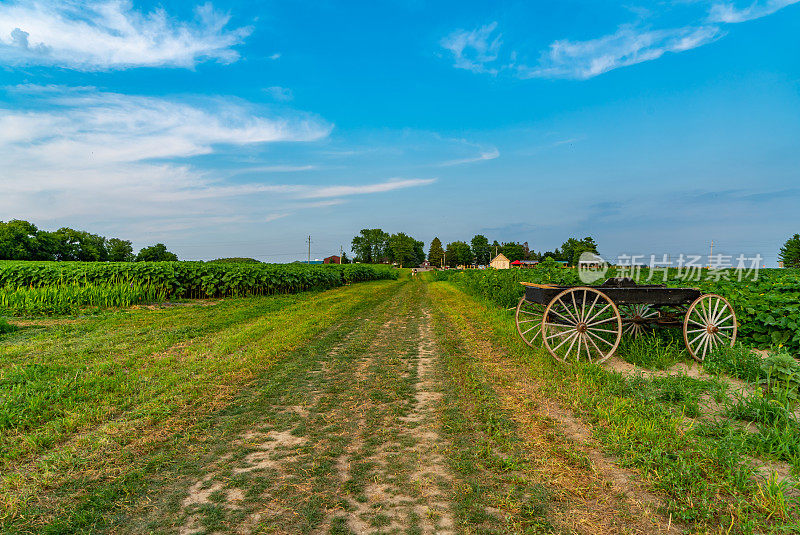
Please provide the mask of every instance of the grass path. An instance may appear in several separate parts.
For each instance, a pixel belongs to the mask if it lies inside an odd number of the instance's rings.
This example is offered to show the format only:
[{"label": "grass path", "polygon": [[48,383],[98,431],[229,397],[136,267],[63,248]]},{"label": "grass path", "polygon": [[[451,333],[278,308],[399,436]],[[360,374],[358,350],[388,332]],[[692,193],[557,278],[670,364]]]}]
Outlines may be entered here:
[{"label": "grass path", "polygon": [[[431,299],[428,286],[419,280],[403,283],[377,305],[346,319],[307,346],[288,354],[281,365],[264,374],[225,409],[214,416],[200,451],[151,481],[153,492],[118,518],[115,532],[238,533],[651,533],[668,532],[667,521],[633,496],[622,496],[637,485],[628,471],[623,485],[611,475],[622,470],[605,462],[601,454],[566,436],[561,423],[531,410],[532,391],[511,391],[507,380],[521,370],[492,371],[486,356],[499,353],[487,344],[475,351],[472,334],[460,329],[444,311],[440,298]],[[526,382],[528,376],[521,374],[514,381]]]},{"label": "grass path", "polygon": [[445,459],[435,406],[440,397],[429,318],[422,305],[423,292],[420,284],[407,284],[379,305],[349,319],[307,347],[286,358],[285,366],[264,378],[217,418],[212,434],[215,438],[204,453],[164,480],[175,480],[159,498],[143,506],[126,520],[123,531],[176,531],[184,533],[228,532],[311,533],[360,533],[369,532],[454,533],[456,527],[448,498],[454,483]]},{"label": "grass path", "polygon": [[[6,451],[0,493],[4,505],[0,529],[17,533],[365,533],[679,533],[692,525],[670,520],[666,494],[609,455],[597,437],[597,423],[547,384],[548,362],[532,365],[494,332],[486,311],[450,285],[408,279],[397,282],[366,283],[312,295],[237,301],[165,311],[140,310],[79,321],[28,328],[1,342],[4,351],[0,367],[2,381],[33,360],[44,369],[73,366],[93,403],[60,400],[55,410],[24,413],[29,423],[2,438],[15,449]],[[104,384],[111,365],[127,372]],[[15,406],[13,402],[4,409],[13,418]],[[36,383],[19,383],[34,393]]]}]

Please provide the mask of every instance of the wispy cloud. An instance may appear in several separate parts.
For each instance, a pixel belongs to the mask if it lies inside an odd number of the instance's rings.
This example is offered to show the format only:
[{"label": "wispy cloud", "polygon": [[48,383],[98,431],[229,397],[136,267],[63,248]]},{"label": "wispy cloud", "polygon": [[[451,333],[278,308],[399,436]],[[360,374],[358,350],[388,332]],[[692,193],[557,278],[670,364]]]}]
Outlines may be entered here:
[{"label": "wispy cloud", "polygon": [[229,63],[238,59],[239,55],[233,47],[241,43],[252,30],[246,27],[227,29],[229,15],[216,11],[209,2],[195,8],[195,18],[191,21],[177,21],[159,7],[147,13],[135,10],[129,0],[109,0],[98,2],[83,0],[60,1],[40,0],[31,2],[13,2],[0,4],[0,59],[10,64],[50,65],[88,71],[120,69],[145,66],[192,67],[200,61],[208,59]]},{"label": "wispy cloud", "polygon": [[613,34],[586,41],[561,40],[553,42],[542,56],[538,65],[534,67],[518,66],[517,71],[520,78],[535,78],[533,77],[587,79],[614,69],[656,59],[669,52],[683,52],[712,42],[724,35],[718,26],[709,25],[696,27],[660,30],[643,30],[634,26],[622,26]]},{"label": "wispy cloud", "polygon": [[270,222],[287,217],[291,215],[290,211],[289,213],[273,213],[266,216],[263,220],[263,222]]},{"label": "wispy cloud", "polygon": [[[309,114],[288,111],[276,117],[246,102],[229,98],[173,99],[124,95],[85,88],[75,89],[53,87],[23,86],[9,90],[9,98],[26,102],[25,108],[0,110],[0,213],[29,213],[32,220],[93,214],[100,218],[121,213],[143,215],[164,212],[167,202],[170,213],[205,211],[210,215],[228,208],[213,205],[213,193],[225,193],[217,184],[228,173],[196,169],[191,162],[193,157],[222,155],[243,147],[275,142],[310,142],[327,137],[332,127],[324,121]],[[208,199],[211,204],[183,205],[174,201],[191,199]]]},{"label": "wispy cloud", "polygon": [[294,204],[295,207],[313,207],[332,206],[344,202],[339,198],[360,195],[390,192],[396,190],[433,184],[437,179],[408,179],[392,178],[381,182],[357,185],[316,185],[294,184],[269,184],[255,183],[235,185],[215,185],[211,183],[205,183],[201,188],[194,184],[184,188],[167,191],[154,195],[154,199],[163,202],[181,202],[205,199],[221,199],[233,197],[244,197],[259,194],[279,194],[288,199],[330,199],[325,201],[318,201],[311,203]]},{"label": "wispy cloud", "polygon": [[425,179],[406,179],[394,178],[383,182],[370,184],[358,185],[340,185],[317,187],[310,187],[298,190],[298,197],[303,198],[318,198],[337,197],[381,193],[402,189],[433,184],[436,180],[435,178]]},{"label": "wispy cloud", "polygon": [[[35,221],[92,216],[99,220],[113,219],[121,214],[137,220],[155,216],[165,224],[201,214],[210,218],[246,216],[252,221],[270,221],[288,216],[298,210],[341,204],[346,197],[383,193],[432,184],[435,178],[393,178],[367,183],[349,183],[345,180],[321,184],[268,182],[263,179],[246,183],[231,179],[230,170],[224,166],[224,157],[229,154],[240,155],[243,148],[274,142],[312,142],[327,137],[332,126],[309,114],[287,111],[281,116],[272,116],[251,104],[231,98],[173,99],[114,94],[87,88],[23,86],[7,89],[12,99],[24,100],[29,108],[0,111],[0,214],[22,214]],[[284,172],[314,169],[312,165],[251,165],[249,172]],[[200,170],[193,163],[200,154],[205,158],[216,157],[223,165]]]},{"label": "wispy cloud", "polygon": [[27,92],[30,100],[46,107],[35,111],[3,111],[0,117],[0,148],[10,149],[6,162],[20,162],[30,156],[38,165],[55,164],[71,167],[78,165],[91,166],[156,159],[186,157],[211,153],[215,144],[239,145],[283,141],[313,141],[327,136],[332,126],[313,116],[300,113],[275,117],[260,115],[259,110],[245,102],[227,98],[209,98],[186,102],[162,98],[126,95],[85,89],[74,90],[33,86],[20,86],[11,91]]},{"label": "wispy cloud", "polygon": [[496,61],[501,44],[501,34],[493,35],[497,26],[497,21],[470,31],[461,29],[453,32],[440,41],[441,46],[452,53],[455,61],[454,67],[480,73],[497,73],[497,69],[487,66],[492,62]]},{"label": "wispy cloud", "polygon": [[266,92],[275,100],[287,102],[293,100],[294,96],[292,90],[288,88],[277,86],[273,86],[265,89]]},{"label": "wispy cloud", "polygon": [[542,52],[534,65],[517,60],[525,54],[518,50],[502,51],[497,21],[470,31],[462,29],[455,31],[441,41],[441,46],[451,53],[455,61],[453,66],[479,73],[496,74],[505,70],[520,78],[556,78],[584,80],[619,68],[657,59],[669,53],[680,53],[712,43],[726,35],[725,24],[745,22],[770,15],[800,0],[756,0],[742,8],[733,3],[714,1],[709,10],[683,26],[662,28],[655,28],[646,23],[650,11],[640,13],[638,22],[620,25],[613,33],[586,40],[561,39],[554,41]]},{"label": "wispy cloud", "polygon": [[757,0],[750,3],[747,7],[737,8],[735,4],[730,2],[721,2],[713,4],[709,15],[710,22],[729,23],[739,23],[748,21],[770,15],[783,8],[796,3],[800,0]]},{"label": "wispy cloud", "polygon": [[251,173],[283,173],[307,171],[317,169],[318,167],[314,165],[292,165],[282,164],[280,165],[268,165],[262,166],[242,167],[236,168],[236,174]]},{"label": "wispy cloud", "polygon": [[440,167],[446,167],[467,164],[476,162],[497,159],[501,154],[497,148],[492,147],[492,148],[483,150],[476,156],[459,159],[450,160],[439,164]]}]

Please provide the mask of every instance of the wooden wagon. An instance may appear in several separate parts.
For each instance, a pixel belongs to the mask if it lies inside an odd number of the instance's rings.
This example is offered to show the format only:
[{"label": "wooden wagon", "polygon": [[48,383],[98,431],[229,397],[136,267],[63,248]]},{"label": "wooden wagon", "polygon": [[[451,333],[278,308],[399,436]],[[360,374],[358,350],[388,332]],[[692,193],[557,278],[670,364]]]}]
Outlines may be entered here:
[{"label": "wooden wagon", "polygon": [[724,297],[714,294],[702,294],[698,288],[674,288],[663,285],[640,285],[628,278],[613,278],[598,286],[560,286],[522,282],[526,291],[516,307],[515,320],[518,333],[527,344],[533,346],[538,339],[556,359],[565,362],[585,360],[602,362],[611,357],[619,345],[623,335],[634,337],[656,327],[681,327],[686,348],[694,359],[702,361],[711,350],[722,345],[734,345],[737,332],[737,321],[733,308]]}]

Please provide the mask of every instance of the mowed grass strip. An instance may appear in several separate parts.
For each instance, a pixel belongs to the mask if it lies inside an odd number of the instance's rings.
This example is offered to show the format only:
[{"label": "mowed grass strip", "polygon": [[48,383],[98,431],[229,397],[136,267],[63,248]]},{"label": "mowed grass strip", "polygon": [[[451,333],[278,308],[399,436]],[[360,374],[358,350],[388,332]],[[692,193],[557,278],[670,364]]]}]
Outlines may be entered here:
[{"label": "mowed grass strip", "polygon": [[450,443],[446,455],[457,480],[453,490],[454,511],[460,530],[465,533],[557,533],[561,531],[553,522],[558,506],[554,501],[552,493],[535,468],[537,460],[531,456],[519,436],[517,425],[503,407],[495,389],[472,354],[468,343],[455,326],[453,314],[434,289],[430,301],[438,348],[441,353],[440,374],[444,383],[444,394],[441,411],[443,433]]},{"label": "mowed grass strip", "polygon": [[56,518],[73,517],[71,521],[81,524],[80,515],[91,515],[98,500],[107,507],[141,486],[142,468],[161,448],[179,449],[184,431],[205,414],[226,405],[239,389],[286,354],[348,316],[356,308],[375,302],[399,283],[384,281],[356,285],[315,294],[229,300],[212,306],[190,306],[159,310],[137,310],[49,326],[44,329],[26,328],[0,338],[0,383],[3,393],[0,420],[2,427],[2,475],[0,482],[0,528],[18,531],[40,532]]},{"label": "mowed grass strip", "polygon": [[129,409],[151,400],[154,390],[167,387],[180,378],[175,365],[186,345],[234,328],[238,329],[264,315],[275,314],[292,305],[309,299],[311,295],[293,295],[274,298],[239,299],[205,303],[212,306],[188,306],[150,310],[133,310],[86,318],[23,322],[22,329],[0,341],[0,383],[3,387],[3,400],[0,406],[0,466],[7,470],[10,464],[43,452],[76,433],[115,417]]},{"label": "mowed grass strip", "polygon": [[[635,467],[664,497],[666,505],[664,513],[689,526],[693,533],[787,533],[800,531],[797,502],[783,495],[783,489],[757,479],[753,469],[742,455],[735,436],[708,436],[694,432],[694,422],[685,416],[683,403],[676,404],[659,397],[641,397],[638,390],[657,386],[668,378],[647,379],[626,377],[597,365],[585,364],[566,366],[557,363],[542,349],[531,349],[518,338],[511,313],[484,300],[473,298],[446,282],[431,283],[431,296],[452,322],[467,321],[479,327],[492,342],[505,348],[513,360],[528,367],[541,381],[542,395],[551,397],[580,416],[592,426],[594,436],[626,466]],[[682,391],[681,377],[668,387]]]}]

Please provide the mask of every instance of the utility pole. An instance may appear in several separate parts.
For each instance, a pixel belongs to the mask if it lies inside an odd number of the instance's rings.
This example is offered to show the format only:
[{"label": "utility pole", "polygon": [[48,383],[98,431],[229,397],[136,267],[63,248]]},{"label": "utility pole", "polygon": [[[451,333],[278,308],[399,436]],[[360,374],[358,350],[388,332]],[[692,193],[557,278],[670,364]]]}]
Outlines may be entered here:
[{"label": "utility pole", "polygon": [[342,262],[343,248],[340,244],[340,251],[339,260],[339,264],[343,263]]},{"label": "utility pole", "polygon": [[443,255],[442,264],[442,269],[444,269],[444,266],[446,262],[446,250]]},{"label": "utility pole", "polygon": [[713,238],[711,241],[710,249],[709,264],[709,268],[713,260]]},{"label": "utility pole", "polygon": [[308,262],[306,263],[310,264],[310,260],[311,244],[311,236],[309,235],[307,239],[308,245]]}]

